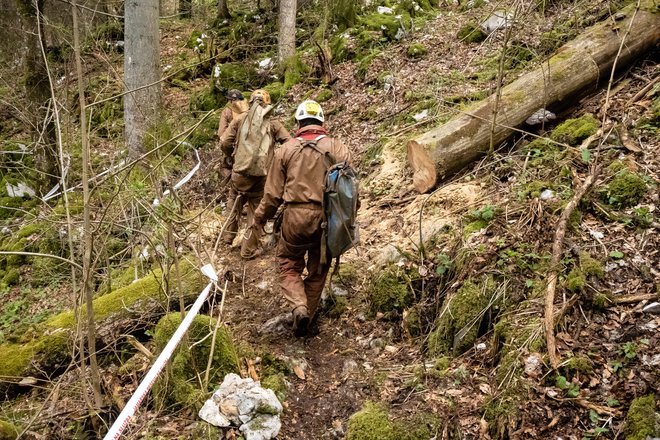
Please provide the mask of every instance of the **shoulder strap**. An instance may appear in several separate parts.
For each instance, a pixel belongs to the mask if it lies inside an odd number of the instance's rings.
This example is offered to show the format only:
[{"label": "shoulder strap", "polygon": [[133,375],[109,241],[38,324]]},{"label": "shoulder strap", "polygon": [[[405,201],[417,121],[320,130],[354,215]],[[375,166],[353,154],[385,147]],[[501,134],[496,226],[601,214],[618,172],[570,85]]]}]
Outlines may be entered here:
[{"label": "shoulder strap", "polygon": [[326,168],[330,168],[335,162],[335,161],[330,152],[321,150],[317,145],[318,141],[322,139],[328,137],[325,135],[320,135],[314,139],[308,140],[304,139],[301,137],[297,137],[296,140],[298,140],[300,144],[300,150],[306,147],[309,147],[313,149],[324,157]]}]

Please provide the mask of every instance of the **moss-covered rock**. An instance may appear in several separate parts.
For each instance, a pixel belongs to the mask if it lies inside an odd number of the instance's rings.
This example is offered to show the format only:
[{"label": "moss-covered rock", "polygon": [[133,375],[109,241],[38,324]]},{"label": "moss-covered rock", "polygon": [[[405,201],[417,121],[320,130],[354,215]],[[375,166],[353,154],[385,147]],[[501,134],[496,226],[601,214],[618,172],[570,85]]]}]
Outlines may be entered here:
[{"label": "moss-covered rock", "polygon": [[280,101],[285,95],[287,90],[283,83],[278,81],[270,83],[263,87],[269,94],[273,103]]},{"label": "moss-covered rock", "polygon": [[0,420],[0,440],[14,440],[18,437],[19,431],[15,425],[7,421]]},{"label": "moss-covered rock", "polygon": [[626,440],[644,440],[650,437],[656,437],[660,436],[660,418],[656,412],[656,403],[653,393],[646,396],[640,397],[633,400],[626,416]]},{"label": "moss-covered rock", "polygon": [[310,73],[310,69],[302,60],[300,56],[296,55],[287,60],[286,60],[281,68],[283,70],[284,80],[284,88],[287,90],[299,83]]},{"label": "moss-covered rock", "polygon": [[393,424],[389,419],[387,410],[382,406],[370,402],[366,402],[362,409],[349,418],[346,434],[346,440],[395,440],[395,429]]},{"label": "moss-covered rock", "polygon": [[477,338],[481,320],[495,293],[495,284],[492,278],[488,277],[480,282],[476,282],[472,280],[466,280],[460,288],[447,299],[436,321],[434,330],[429,334],[428,345],[429,353],[433,356],[438,356],[446,354],[460,354],[473,346]]},{"label": "moss-covered rock", "polygon": [[457,34],[457,38],[462,42],[469,43],[479,43],[483,41],[487,38],[487,34],[482,30],[480,26],[473,24],[467,24],[460,29]]},{"label": "moss-covered rock", "polygon": [[[208,396],[208,392],[215,388],[224,378],[227,373],[239,373],[239,360],[231,336],[226,328],[221,326],[218,330],[216,336],[209,379],[209,389],[201,389],[200,378],[204,376],[211,350],[212,338],[210,334],[214,331],[215,320],[205,315],[198,315],[193,319],[185,340],[173,353],[167,372],[154,384],[154,392],[160,401],[171,407],[199,407]],[[162,351],[182,321],[180,313],[176,312],[163,316],[154,330],[154,342],[158,351]]]},{"label": "moss-covered rock", "polygon": [[586,284],[586,278],[583,272],[578,268],[574,268],[568,275],[566,279],[566,287],[569,291],[574,292],[579,292],[583,290]]},{"label": "moss-covered rock", "polygon": [[428,52],[427,48],[422,44],[420,43],[411,43],[407,48],[406,52],[409,58],[415,59],[420,58],[427,54]]},{"label": "moss-covered rock", "polygon": [[373,281],[369,287],[368,292],[370,300],[370,308],[373,313],[380,312],[387,313],[385,312],[400,311],[411,304],[412,300],[412,296],[407,281],[397,274],[397,269],[391,266],[384,269]]},{"label": "moss-covered rock", "polygon": [[5,285],[10,286],[17,285],[20,280],[20,274],[18,270],[14,268],[11,268],[5,272],[5,274],[2,279],[2,281]]},{"label": "moss-covered rock", "polygon": [[600,127],[600,122],[590,114],[585,114],[579,118],[569,119],[558,126],[553,130],[550,137],[555,141],[574,146],[579,146],[581,142],[590,136],[596,133]]},{"label": "moss-covered rock", "polygon": [[333,97],[333,93],[332,90],[328,89],[322,89],[316,94],[315,99],[316,101],[320,103],[325,102],[329,100]]},{"label": "moss-covered rock", "polygon": [[286,379],[284,373],[275,373],[266,376],[261,379],[261,385],[265,388],[271,389],[275,394],[280,402],[285,402],[288,392],[288,388]]},{"label": "moss-covered rock", "polygon": [[401,23],[394,14],[386,14],[375,13],[360,17],[360,22],[364,28],[373,31],[381,31],[383,38],[387,41],[396,41],[400,36]]},{"label": "moss-covered rock", "polygon": [[373,50],[366,55],[360,59],[357,67],[356,72],[357,77],[361,80],[365,79],[368,73],[372,63],[374,59],[375,59],[383,53],[379,50]]},{"label": "moss-covered rock", "polygon": [[639,203],[645,195],[648,189],[645,179],[638,174],[627,170],[624,170],[617,173],[609,183],[601,194],[604,201],[610,205],[619,208],[623,208],[633,206]]}]

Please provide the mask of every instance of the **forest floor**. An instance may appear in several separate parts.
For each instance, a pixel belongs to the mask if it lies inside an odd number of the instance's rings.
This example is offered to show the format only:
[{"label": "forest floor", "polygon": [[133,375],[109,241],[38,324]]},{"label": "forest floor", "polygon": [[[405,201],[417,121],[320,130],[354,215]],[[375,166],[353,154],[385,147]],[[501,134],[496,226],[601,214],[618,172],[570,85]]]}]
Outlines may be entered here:
[{"label": "forest floor", "polygon": [[[491,403],[503,402],[511,382],[498,374],[500,342],[493,327],[498,317],[484,323],[473,346],[455,357],[428,354],[428,334],[411,334],[407,307],[390,313],[373,309],[373,289],[385,268],[420,275],[413,279],[403,277],[419,297],[447,282],[439,268],[458,263],[457,243],[469,251],[471,276],[502,275],[514,301],[522,303],[534,283],[545,286],[543,276],[530,275],[530,269],[509,268],[530,259],[542,260],[553,240],[558,212],[536,196],[520,195],[532,181],[558,181],[558,167],[535,168],[533,178],[526,174],[533,152],[522,150],[530,138],[522,137],[445,183],[432,195],[419,195],[411,189],[411,174],[405,165],[405,142],[410,136],[449,118],[465,103],[494,88],[494,76],[483,77],[484,61],[498,53],[502,37],[495,35],[482,44],[457,43],[456,31],[479,12],[440,14],[375,58],[364,77],[357,74],[358,64],[349,61],[333,67],[338,80],[332,87],[333,97],[322,105],[329,116],[328,130],[347,144],[357,160],[362,178],[361,245],[343,257],[343,268],[328,289],[329,298],[319,315],[318,332],[296,339],[290,329],[289,310],[279,291],[277,262],[270,244],[256,260],[242,261],[236,246],[221,250],[213,265],[228,283],[222,317],[238,344],[245,372],[253,365],[258,376],[265,358],[276,358],[288,365],[280,440],[343,439],[350,419],[368,401],[385,403],[392,419],[414,420],[421,413],[436,415],[443,423],[433,426],[433,439],[573,439],[624,438],[626,412],[635,397],[660,393],[660,316],[642,312],[649,299],[617,302],[616,298],[657,294],[660,288],[660,239],[657,233],[660,175],[660,139],[656,128],[638,128],[631,145],[605,135],[593,154],[619,161],[647,177],[649,190],[634,210],[644,208],[652,220],[643,227],[626,220],[643,211],[621,210],[621,217],[599,213],[596,194],[582,205],[580,224],[570,231],[566,241],[567,259],[585,249],[604,263],[602,277],[588,279],[582,291],[559,290],[562,304],[569,304],[557,331],[559,352],[566,361],[556,376],[547,365],[519,372],[525,386],[513,407]],[[645,95],[632,104],[631,99],[660,73],[657,52],[620,74],[609,96],[603,89],[568,108],[556,122],[590,113],[600,118],[606,100],[610,103],[604,130],[618,122],[642,122],[652,103]],[[4,413],[32,413],[40,407],[40,417],[23,438],[73,438],[66,423],[86,416],[80,400],[61,397],[58,389],[35,390]],[[200,438],[201,422],[190,408],[168,415],[146,408],[136,416],[131,438]],[[212,144],[202,154],[202,169],[179,195],[192,211],[200,210],[214,199],[223,207],[223,189],[208,186],[216,153]],[[200,234],[206,247],[211,247],[224,219],[220,208],[203,212],[200,222],[206,226],[186,245],[195,250]],[[72,303],[64,288],[45,291],[22,312],[33,316],[38,310],[64,308]],[[174,114],[188,109],[190,90],[164,88],[166,110]],[[299,83],[279,102],[278,111],[284,120],[301,96],[308,96],[312,86]],[[495,218],[473,232],[464,232],[475,211],[497,206]],[[182,40],[168,33],[163,37],[164,66],[181,49]],[[522,34],[517,44],[535,46],[545,24],[529,19],[535,31]],[[579,184],[589,170],[577,157],[568,161],[573,171],[567,179]],[[429,50],[428,56],[413,60],[406,55],[408,44],[421,41]],[[2,307],[26,297],[19,286],[0,297]],[[65,373],[57,386],[77,388],[79,371]],[[520,354],[527,364],[546,355],[521,345]],[[138,385],[133,381],[112,392],[127,399]],[[538,301],[523,313],[542,316],[542,301]],[[118,366],[106,362],[101,375],[111,377]],[[606,291],[611,302],[596,307],[596,297]],[[184,37],[191,29],[177,25],[170,32]],[[600,194],[609,179],[603,176],[593,193]],[[420,235],[430,255],[419,256]],[[224,439],[238,438],[238,430],[226,430]],[[190,87],[197,91],[208,86],[201,79]],[[427,116],[418,120],[413,116],[427,110]],[[549,133],[555,125],[535,133]],[[221,312],[217,304],[208,314]],[[457,286],[466,279],[453,278]],[[524,64],[529,69],[539,60]]]}]

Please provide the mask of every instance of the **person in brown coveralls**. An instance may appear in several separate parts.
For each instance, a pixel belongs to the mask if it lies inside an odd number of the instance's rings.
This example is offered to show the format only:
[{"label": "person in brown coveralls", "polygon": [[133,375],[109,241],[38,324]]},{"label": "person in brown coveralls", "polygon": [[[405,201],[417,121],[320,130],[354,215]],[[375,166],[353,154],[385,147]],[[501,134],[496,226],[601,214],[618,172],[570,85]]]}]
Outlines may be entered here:
[{"label": "person in brown coveralls", "polygon": [[[232,170],[230,188],[227,205],[231,212],[222,239],[227,244],[232,244],[239,228],[239,221],[244,204],[247,202],[248,225],[252,224],[254,213],[262,197],[266,180],[266,176],[251,176],[243,175]],[[235,144],[242,124],[247,116],[247,111],[235,117],[221,137],[220,146],[225,156],[233,158]],[[241,243],[241,257],[248,259],[254,257],[258,249],[260,232],[251,227]],[[271,136],[273,142],[272,149],[275,145],[275,141],[282,143],[292,138],[289,133],[279,121],[270,118],[268,122]],[[271,104],[269,92],[259,89],[253,92],[250,98],[250,105],[258,101],[263,107]]]},{"label": "person in brown coveralls", "polygon": [[[330,264],[321,265],[322,207],[324,179],[328,165],[326,155],[330,156],[331,162],[351,162],[349,149],[340,141],[330,136],[323,126],[324,116],[320,105],[314,101],[305,101],[297,107],[295,117],[298,122],[298,129],[294,137],[276,151],[268,174],[263,198],[255,213],[253,228],[262,230],[267,220],[273,217],[280,205],[284,204],[280,238],[276,252],[280,268],[280,281],[284,296],[292,307],[293,329],[296,336],[304,336],[318,307]],[[315,141],[316,146],[308,145],[308,141]],[[306,267],[307,275],[303,279],[303,272]]]},{"label": "person in brown coveralls", "polygon": [[[227,93],[226,98],[228,99],[228,103],[221,113],[218,129],[217,131],[218,139],[221,139],[223,134],[229,126],[233,119],[237,118],[241,114],[247,112],[248,108],[248,104],[239,90],[231,89]],[[231,163],[231,157],[225,156],[223,159],[220,172],[223,180],[227,178],[231,173],[232,164]]]}]

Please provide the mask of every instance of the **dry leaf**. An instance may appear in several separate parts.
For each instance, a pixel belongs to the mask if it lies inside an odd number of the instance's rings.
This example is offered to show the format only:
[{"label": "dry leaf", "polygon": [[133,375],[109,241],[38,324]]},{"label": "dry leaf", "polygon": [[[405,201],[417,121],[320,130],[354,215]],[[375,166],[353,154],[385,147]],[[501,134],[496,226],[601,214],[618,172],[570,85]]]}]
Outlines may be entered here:
[{"label": "dry leaf", "polygon": [[299,366],[295,366],[293,369],[295,374],[299,379],[304,380],[306,379],[305,373],[301,367]]}]

